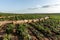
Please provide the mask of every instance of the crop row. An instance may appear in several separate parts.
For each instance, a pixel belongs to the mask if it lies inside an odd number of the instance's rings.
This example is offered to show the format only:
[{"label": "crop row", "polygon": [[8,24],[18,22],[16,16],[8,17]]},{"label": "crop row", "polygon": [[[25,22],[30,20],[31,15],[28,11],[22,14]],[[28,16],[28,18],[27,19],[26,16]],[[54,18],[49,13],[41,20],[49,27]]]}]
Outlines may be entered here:
[{"label": "crop row", "polygon": [[[19,40],[19,39],[24,40],[32,40],[32,36],[33,35],[35,37],[39,40],[45,40],[46,37],[47,39],[51,40],[49,39],[54,40],[60,40],[60,24],[58,20],[50,19],[45,20],[40,22],[35,22],[23,24],[14,24],[16,25],[12,24],[7,24],[3,26],[0,27],[1,30],[2,28],[5,32],[5,35],[3,36],[3,40],[12,40],[14,34],[15,35],[16,35],[18,39]],[[32,35],[31,34],[30,36],[29,32],[29,30],[30,31]],[[5,28],[4,29],[4,27],[5,27]]]}]

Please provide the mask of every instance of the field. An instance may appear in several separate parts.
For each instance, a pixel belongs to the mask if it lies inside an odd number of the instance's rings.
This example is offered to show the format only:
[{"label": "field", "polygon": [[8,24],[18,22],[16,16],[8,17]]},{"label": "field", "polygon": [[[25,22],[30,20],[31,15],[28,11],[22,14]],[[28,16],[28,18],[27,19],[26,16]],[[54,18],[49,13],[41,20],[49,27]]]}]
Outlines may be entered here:
[{"label": "field", "polygon": [[[6,14],[3,13],[3,14],[2,13],[0,14],[0,40],[60,40],[60,14],[8,14],[6,13]],[[31,20],[29,21],[29,20]],[[21,22],[21,21],[23,21]],[[23,22],[23,23],[22,23]]]}]

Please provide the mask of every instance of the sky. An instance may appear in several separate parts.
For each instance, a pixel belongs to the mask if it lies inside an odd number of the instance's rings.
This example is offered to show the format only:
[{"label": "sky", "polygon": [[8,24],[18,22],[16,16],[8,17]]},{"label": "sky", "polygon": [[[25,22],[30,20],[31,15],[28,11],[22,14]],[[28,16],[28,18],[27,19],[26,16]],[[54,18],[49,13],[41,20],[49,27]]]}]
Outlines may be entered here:
[{"label": "sky", "polygon": [[0,0],[0,12],[4,12],[17,13],[60,13],[60,0]]}]

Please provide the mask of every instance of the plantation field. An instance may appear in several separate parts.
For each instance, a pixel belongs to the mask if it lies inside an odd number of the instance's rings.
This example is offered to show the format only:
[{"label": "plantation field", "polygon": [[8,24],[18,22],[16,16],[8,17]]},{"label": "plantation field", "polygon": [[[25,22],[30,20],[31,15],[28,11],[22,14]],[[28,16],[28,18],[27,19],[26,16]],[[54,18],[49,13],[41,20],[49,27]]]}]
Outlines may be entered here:
[{"label": "plantation field", "polygon": [[[60,14],[0,14],[0,24],[1,26],[0,26],[0,40],[60,40]],[[12,23],[6,23],[5,25],[1,25],[1,22],[3,22],[3,24],[4,24],[4,22],[14,21],[14,23],[12,22]],[[16,23],[16,21],[20,22],[22,20],[24,21],[24,23],[21,22],[21,23]],[[35,22],[34,21],[31,21],[29,22],[29,21],[26,21],[26,20],[33,20],[34,18]],[[25,21],[27,22],[25,23]],[[50,17],[48,18],[48,17]],[[25,20],[25,21],[24,21]],[[37,21],[36,20],[37,20]],[[15,23],[15,24],[14,24]]]},{"label": "plantation field", "polygon": [[0,21],[7,20],[18,20],[31,19],[41,18],[47,16],[48,16],[53,19],[58,19],[56,20],[60,19],[60,14],[10,14],[6,13],[8,14],[4,13],[1,13],[0,16]]}]

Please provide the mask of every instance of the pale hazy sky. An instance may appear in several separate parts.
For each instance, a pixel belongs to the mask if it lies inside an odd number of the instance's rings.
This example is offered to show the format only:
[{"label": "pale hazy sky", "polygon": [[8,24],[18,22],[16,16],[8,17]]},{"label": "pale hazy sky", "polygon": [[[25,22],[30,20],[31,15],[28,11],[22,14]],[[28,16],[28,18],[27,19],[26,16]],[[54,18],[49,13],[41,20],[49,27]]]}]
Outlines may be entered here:
[{"label": "pale hazy sky", "polygon": [[10,12],[23,13],[60,13],[60,0],[0,0],[0,12]]}]

